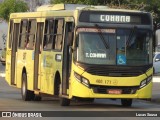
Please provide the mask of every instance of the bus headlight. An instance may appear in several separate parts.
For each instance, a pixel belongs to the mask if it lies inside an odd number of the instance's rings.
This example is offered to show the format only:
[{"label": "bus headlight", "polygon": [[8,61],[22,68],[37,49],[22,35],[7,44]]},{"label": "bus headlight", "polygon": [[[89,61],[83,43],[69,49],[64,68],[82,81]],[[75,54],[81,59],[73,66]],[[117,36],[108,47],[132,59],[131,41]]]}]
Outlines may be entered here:
[{"label": "bus headlight", "polygon": [[75,72],[74,71],[74,75],[77,81],[88,87],[89,87],[89,80],[88,80]]},{"label": "bus headlight", "polygon": [[151,82],[152,78],[152,76],[149,76],[148,78],[142,81],[141,80],[140,87],[141,88],[143,88],[144,87]]}]

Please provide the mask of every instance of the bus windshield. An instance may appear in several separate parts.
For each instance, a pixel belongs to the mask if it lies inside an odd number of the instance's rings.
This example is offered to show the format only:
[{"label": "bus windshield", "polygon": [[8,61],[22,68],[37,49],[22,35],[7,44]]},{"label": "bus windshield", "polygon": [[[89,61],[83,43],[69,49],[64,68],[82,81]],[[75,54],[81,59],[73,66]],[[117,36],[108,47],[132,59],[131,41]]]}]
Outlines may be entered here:
[{"label": "bus windshield", "polygon": [[[133,33],[133,29],[103,29],[99,30],[95,28],[80,28],[76,31],[78,32],[77,43],[77,48],[76,57],[78,62],[90,64],[114,65],[130,65],[128,66],[147,65],[153,62],[152,61],[150,55],[152,55],[152,53],[150,53],[151,49],[150,45],[152,42],[150,41],[151,37],[151,32],[148,30],[140,29],[136,29]],[[101,34],[98,33],[101,32]],[[105,45],[106,43],[107,47]]]}]

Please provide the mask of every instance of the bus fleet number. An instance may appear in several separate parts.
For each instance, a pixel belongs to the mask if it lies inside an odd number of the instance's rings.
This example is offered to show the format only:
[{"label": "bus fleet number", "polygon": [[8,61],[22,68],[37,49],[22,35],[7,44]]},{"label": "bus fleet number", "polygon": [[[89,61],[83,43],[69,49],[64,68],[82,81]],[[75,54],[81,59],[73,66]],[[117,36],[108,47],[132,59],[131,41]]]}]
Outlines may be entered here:
[{"label": "bus fleet number", "polygon": [[105,84],[110,84],[108,85],[112,84],[112,81],[110,80],[104,80],[104,81],[100,79],[98,79],[97,78],[96,83]]}]

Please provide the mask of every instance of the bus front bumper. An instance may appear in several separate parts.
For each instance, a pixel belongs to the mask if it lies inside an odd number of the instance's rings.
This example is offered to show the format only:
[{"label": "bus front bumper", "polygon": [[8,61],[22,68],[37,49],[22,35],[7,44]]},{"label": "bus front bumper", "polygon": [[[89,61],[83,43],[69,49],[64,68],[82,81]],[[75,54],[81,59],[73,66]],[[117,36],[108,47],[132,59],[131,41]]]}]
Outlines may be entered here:
[{"label": "bus front bumper", "polygon": [[144,87],[142,88],[137,88],[135,92],[136,93],[128,94],[108,94],[107,92],[105,93],[95,93],[93,88],[92,87],[88,87],[84,85],[83,84],[78,82],[79,81],[74,81],[71,86],[70,90],[69,91],[69,95],[70,99],[73,97],[89,98],[111,98],[116,99],[120,98],[119,99],[123,98],[134,99],[150,99],[152,94],[152,85],[153,83],[151,82]]}]

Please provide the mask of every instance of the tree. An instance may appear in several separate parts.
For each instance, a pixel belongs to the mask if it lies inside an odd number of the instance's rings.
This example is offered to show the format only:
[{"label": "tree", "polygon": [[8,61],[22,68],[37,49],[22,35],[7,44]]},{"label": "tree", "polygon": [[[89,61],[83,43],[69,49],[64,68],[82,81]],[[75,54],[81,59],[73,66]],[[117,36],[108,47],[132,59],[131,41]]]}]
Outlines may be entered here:
[{"label": "tree", "polygon": [[152,14],[154,21],[156,27],[158,23],[159,25],[158,27],[160,28],[160,2],[157,0],[51,0],[52,5],[53,4],[62,3],[69,3],[80,4],[97,5],[106,5],[110,7],[111,8],[120,8],[131,9],[145,11],[150,12]]},{"label": "tree", "polygon": [[160,2],[156,0],[151,0],[153,1],[149,2],[145,8],[145,10],[151,13],[153,17],[154,22],[155,26],[156,24],[155,29],[160,28],[159,24],[160,26]]},{"label": "tree", "polygon": [[7,21],[9,20],[9,17],[11,13],[20,12],[24,12],[28,10],[28,6],[27,5],[24,1],[20,0],[3,0],[5,1],[1,3],[0,6],[0,17]]},{"label": "tree", "polygon": [[93,5],[97,5],[99,0],[51,0],[52,5],[53,4],[64,3],[77,4],[82,4]]}]

